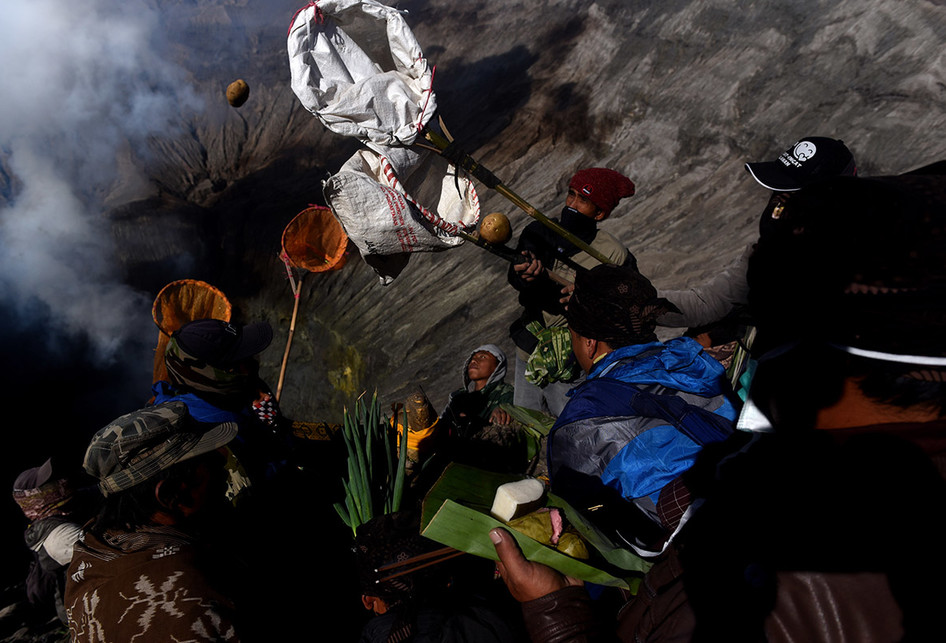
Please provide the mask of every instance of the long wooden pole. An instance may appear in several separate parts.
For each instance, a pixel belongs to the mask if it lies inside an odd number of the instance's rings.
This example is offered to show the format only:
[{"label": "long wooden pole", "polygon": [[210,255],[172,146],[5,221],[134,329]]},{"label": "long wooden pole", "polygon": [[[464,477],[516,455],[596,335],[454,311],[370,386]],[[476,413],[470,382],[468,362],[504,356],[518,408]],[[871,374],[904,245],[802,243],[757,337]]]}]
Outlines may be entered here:
[{"label": "long wooden pole", "polygon": [[[522,263],[526,259],[521,255],[517,255],[514,251],[503,245],[492,244],[475,235],[466,232],[462,230],[458,230],[456,235],[512,263]],[[543,269],[549,278],[563,286],[569,286],[574,284],[571,281],[548,268]]]},{"label": "long wooden pole", "polygon": [[[285,376],[291,344],[293,338],[300,300],[302,281],[304,275],[300,275],[298,282],[292,285],[294,297],[294,303],[290,326],[276,390],[275,395],[277,403],[280,398]],[[287,262],[287,271],[290,270]]]},{"label": "long wooden pole", "polygon": [[471,174],[490,188],[494,189],[513,203],[531,217],[537,220],[554,232],[603,264],[609,264],[614,263],[602,253],[536,209],[506,186],[491,172],[469,156],[465,154],[456,158],[452,155],[442,153],[451,145],[451,141],[446,137],[435,131],[425,129],[423,133],[425,138],[437,148],[444,156]]}]

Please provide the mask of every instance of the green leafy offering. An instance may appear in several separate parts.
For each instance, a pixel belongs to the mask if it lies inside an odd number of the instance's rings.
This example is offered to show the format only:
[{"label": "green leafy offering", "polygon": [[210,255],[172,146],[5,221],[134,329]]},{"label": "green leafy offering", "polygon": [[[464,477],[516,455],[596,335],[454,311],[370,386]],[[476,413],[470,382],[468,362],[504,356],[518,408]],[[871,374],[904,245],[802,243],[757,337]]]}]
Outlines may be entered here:
[{"label": "green leafy offering", "polygon": [[573,558],[585,560],[590,559],[590,554],[581,537],[571,526],[566,526],[560,535],[557,543],[552,542],[553,529],[552,511],[559,511],[555,509],[547,509],[539,510],[509,521],[508,526],[546,545],[554,547],[559,551]]},{"label": "green leafy offering", "polygon": [[566,529],[561,535],[558,543],[556,547],[560,551],[574,558],[581,559],[588,559],[590,554],[584,541],[580,535],[576,532]]},{"label": "green leafy offering", "polygon": [[540,436],[547,436],[555,422],[555,418],[539,411],[506,403],[499,405],[505,411],[517,422],[530,432],[534,433]]},{"label": "green leafy offering", "polygon": [[539,411],[505,403],[500,404],[500,408],[507,412],[510,416],[520,427],[526,438],[527,457],[530,461],[537,455],[540,448],[542,439],[548,435],[555,422],[555,418]]},{"label": "green leafy offering", "polygon": [[513,529],[489,514],[496,488],[500,485],[524,477],[487,471],[454,463],[450,465],[424,499],[421,523],[421,534],[450,547],[493,560],[497,559],[495,549],[487,534],[494,527],[504,527],[511,533],[528,559],[548,566],[570,576],[601,585],[619,587],[635,591],[643,574],[651,565],[630,551],[618,547],[586,521],[560,498],[550,494],[548,504],[563,509],[567,519],[591,548],[589,560],[578,560]]},{"label": "green leafy offering", "polygon": [[[404,487],[407,440],[402,440],[398,454],[396,431],[391,422],[381,414],[376,391],[367,405],[360,396],[355,402],[353,413],[346,408],[341,434],[346,447],[348,474],[341,482],[345,491],[344,503],[334,503],[334,508],[346,525],[350,527],[354,536],[359,526],[378,516],[399,511]],[[405,416],[404,427],[408,423]]]}]

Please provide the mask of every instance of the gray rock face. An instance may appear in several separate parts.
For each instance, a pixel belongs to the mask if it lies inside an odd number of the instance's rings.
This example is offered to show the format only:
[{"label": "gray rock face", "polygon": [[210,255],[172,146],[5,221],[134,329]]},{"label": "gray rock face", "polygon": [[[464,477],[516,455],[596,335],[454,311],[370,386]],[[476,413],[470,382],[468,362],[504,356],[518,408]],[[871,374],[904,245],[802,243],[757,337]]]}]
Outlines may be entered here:
[{"label": "gray rock face", "polygon": [[[807,0],[789,3],[570,1],[511,2],[410,0],[400,3],[436,72],[439,113],[468,151],[530,203],[552,216],[561,208],[568,179],[581,166],[608,166],[626,173],[637,183],[637,195],[621,204],[604,227],[623,240],[658,287],[681,287],[706,280],[737,256],[753,237],[766,194],[741,167],[745,161],[771,159],[805,134],[841,138],[854,150],[862,174],[897,173],[944,157],[946,8],[940,3],[885,0],[868,3]],[[289,87],[284,38],[296,2],[201,1],[160,3],[146,16],[127,15],[125,25],[145,24],[154,32],[130,45],[155,56],[134,58],[148,80],[177,106],[161,113],[166,122],[136,139],[118,127],[110,141],[110,171],[84,183],[76,170],[65,181],[110,243],[105,249],[108,284],[120,283],[135,294],[135,311],[118,353],[137,360],[136,384],[147,387],[155,332],[146,318],[151,298],[165,283],[182,278],[201,278],[221,288],[236,305],[239,320],[269,319],[278,339],[262,357],[263,373],[275,387],[294,303],[278,255],[282,228],[309,203],[321,203],[321,181],[357,149],[358,143],[329,133],[299,105]],[[395,283],[384,288],[356,254],[341,272],[306,276],[281,405],[293,418],[339,420],[342,407],[361,391],[377,388],[385,400],[396,401],[414,384],[421,384],[438,408],[460,383],[459,361],[479,343],[494,342],[513,354],[506,330],[518,313],[514,292],[505,282],[506,263],[468,244],[448,252],[415,256]],[[5,146],[0,191],[9,211],[30,181],[15,147]],[[478,185],[483,212],[506,211],[517,233],[530,219],[496,193]],[[237,77],[248,81],[250,98],[240,109],[228,106],[223,91]],[[159,93],[135,85],[135,97]],[[52,129],[72,123],[52,118]],[[48,298],[50,307],[73,305]],[[98,123],[84,121],[91,137]]]},{"label": "gray rock face", "polygon": [[[187,277],[209,281],[229,295],[239,321],[269,320],[277,338],[262,356],[262,374],[276,386],[294,302],[278,255],[282,229],[307,204],[322,202],[321,181],[355,151],[359,143],[330,134],[300,106],[290,90],[285,31],[301,1],[161,0],[143,5],[96,0],[77,11],[41,14],[42,6],[19,3],[4,14],[4,98],[0,106],[0,302],[4,312],[3,388],[31,417],[2,461],[9,484],[21,469],[43,462],[53,448],[81,453],[91,433],[112,418],[147,402],[156,331],[149,317],[152,299],[164,284]],[[440,114],[465,148],[531,204],[550,215],[559,213],[571,173],[584,166],[607,166],[625,173],[637,183],[637,195],[621,204],[603,227],[623,240],[658,287],[677,288],[704,281],[729,264],[753,238],[767,194],[742,168],[746,161],[770,160],[803,135],[842,138],[855,153],[862,175],[899,173],[946,157],[946,7],[941,0],[798,0],[780,3],[685,0],[528,0],[404,0],[400,4],[433,65]],[[506,263],[468,244],[447,252],[415,256],[397,281],[385,288],[356,254],[340,272],[306,276],[281,402],[285,413],[294,419],[339,421],[344,406],[362,391],[377,389],[386,403],[400,400],[419,383],[438,409],[460,382],[460,363],[473,347],[490,341],[513,353],[506,329],[518,314],[515,293],[505,282]],[[478,186],[483,212],[505,211],[517,234],[530,220],[498,194]],[[225,87],[238,77],[250,84],[249,100],[237,110],[226,103]],[[22,555],[10,572],[16,581],[26,574]],[[4,525],[23,518],[9,505]],[[8,545],[20,547],[18,529]]]}]

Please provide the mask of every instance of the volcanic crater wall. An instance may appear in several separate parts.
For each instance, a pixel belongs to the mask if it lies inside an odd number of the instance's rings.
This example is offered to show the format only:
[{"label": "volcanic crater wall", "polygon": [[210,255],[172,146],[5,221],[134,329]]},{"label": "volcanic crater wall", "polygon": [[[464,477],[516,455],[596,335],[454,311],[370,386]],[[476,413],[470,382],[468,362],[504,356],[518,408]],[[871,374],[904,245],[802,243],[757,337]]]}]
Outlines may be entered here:
[{"label": "volcanic crater wall", "polygon": [[[766,194],[743,170],[744,161],[771,159],[803,135],[824,135],[843,139],[855,153],[862,175],[902,172],[946,156],[942,134],[946,119],[946,7],[937,2],[799,0],[791,3],[732,1],[490,1],[406,0],[399,3],[436,71],[439,113],[466,148],[526,200],[551,216],[561,209],[569,175],[582,166],[610,166],[633,178],[638,190],[604,225],[634,252],[642,269],[659,287],[681,287],[708,279],[735,258],[753,237]],[[321,182],[357,149],[358,143],[329,133],[299,105],[289,87],[284,34],[297,4],[280,1],[259,6],[246,0],[158,1],[147,9],[154,28],[143,38],[174,72],[150,83],[176,106],[165,126],[141,139],[117,137],[112,149],[114,172],[106,182],[75,187],[110,241],[113,278],[136,293],[123,351],[99,367],[122,373],[122,384],[88,426],[146,400],[155,330],[149,321],[150,302],[164,283],[183,278],[205,279],[232,298],[239,320],[269,319],[278,335],[262,358],[263,375],[275,386],[288,332],[293,301],[278,254],[282,228],[307,205],[322,202]],[[339,272],[305,276],[282,402],[285,413],[297,419],[338,421],[342,409],[359,391],[378,389],[385,401],[395,401],[420,384],[438,408],[460,383],[460,365],[467,352],[483,342],[497,343],[513,355],[506,329],[518,314],[514,291],[505,284],[506,263],[468,245],[446,252],[415,256],[396,282],[385,288],[356,255]],[[0,196],[9,207],[18,200],[18,165],[7,144],[0,167]],[[518,232],[530,219],[500,196],[478,185],[483,212],[504,211]],[[251,89],[248,102],[237,110],[225,103],[224,89],[235,78],[245,78]],[[70,341],[83,333],[53,325],[52,332]]]}]

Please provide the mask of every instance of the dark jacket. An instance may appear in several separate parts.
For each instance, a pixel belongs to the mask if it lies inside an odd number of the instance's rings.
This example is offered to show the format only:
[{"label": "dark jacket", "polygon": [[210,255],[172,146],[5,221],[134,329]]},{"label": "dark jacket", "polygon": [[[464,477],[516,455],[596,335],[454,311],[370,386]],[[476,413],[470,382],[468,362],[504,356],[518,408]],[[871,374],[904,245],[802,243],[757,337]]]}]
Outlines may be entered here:
[{"label": "dark jacket", "polygon": [[[721,365],[704,353],[701,346],[690,338],[679,338],[666,343],[654,342],[623,347],[611,352],[596,363],[585,381],[572,390],[569,401],[550,432],[548,442],[549,472],[553,490],[579,508],[608,503],[607,498],[598,494],[613,490],[619,500],[610,506],[632,503],[656,524],[661,524],[658,508],[663,490],[692,466],[706,439],[687,431],[689,420],[677,421],[680,416],[705,416],[714,428],[719,428],[718,440],[730,434],[738,411],[727,397],[728,388]],[[640,538],[643,534],[624,533],[623,538]],[[678,406],[682,412],[675,415],[669,411]],[[639,541],[648,546],[654,544],[645,538]],[[625,520],[630,518],[623,514],[613,519]],[[600,510],[594,523],[602,520]]]},{"label": "dark jacket", "polygon": [[[507,276],[508,281],[519,293],[518,300],[523,309],[522,317],[510,327],[510,335],[516,346],[527,354],[534,350],[536,343],[535,337],[524,327],[531,321],[539,321],[544,326],[564,326],[564,308],[560,302],[562,285],[542,274],[532,281],[526,281],[510,266]],[[543,266],[554,271],[567,279],[573,280],[576,270],[590,269],[599,263],[597,259],[580,250],[538,221],[533,221],[521,232],[516,248],[517,252],[530,251],[542,262]],[[588,230],[577,234],[581,239],[606,256],[615,264],[636,267],[636,258],[612,235],[593,226]]]},{"label": "dark jacket", "polygon": [[[534,641],[589,640],[656,641],[795,641],[942,640],[944,628],[939,614],[946,597],[944,584],[929,581],[946,575],[946,526],[941,518],[946,508],[946,421],[915,424],[887,424],[838,430],[780,434],[738,434],[703,467],[698,465],[694,487],[706,499],[681,534],[677,547],[650,570],[637,597],[622,610],[617,623],[605,628],[586,610],[579,609],[583,598],[559,594],[556,610],[548,610],[548,597],[522,605]],[[550,635],[560,615],[577,610],[584,629],[567,639]]]}]

